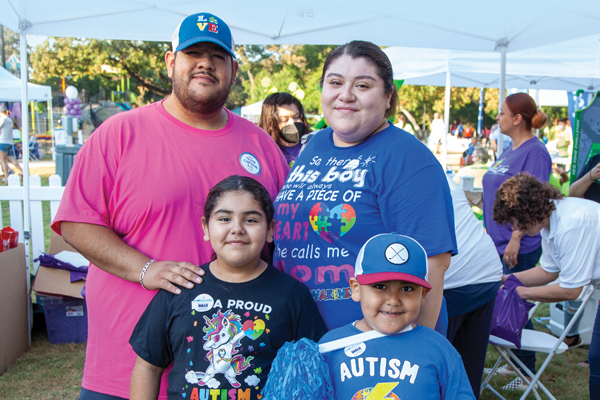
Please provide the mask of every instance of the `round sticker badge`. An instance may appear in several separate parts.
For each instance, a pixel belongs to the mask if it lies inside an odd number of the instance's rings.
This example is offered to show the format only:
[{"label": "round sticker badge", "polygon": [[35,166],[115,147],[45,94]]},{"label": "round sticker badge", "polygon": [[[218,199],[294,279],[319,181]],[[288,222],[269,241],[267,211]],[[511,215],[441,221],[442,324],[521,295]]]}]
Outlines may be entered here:
[{"label": "round sticker badge", "polygon": [[349,346],[344,349],[344,353],[349,357],[357,357],[361,355],[366,349],[366,344],[363,342],[360,343],[352,345]]},{"label": "round sticker badge", "polygon": [[242,167],[247,170],[250,174],[256,175],[260,174],[261,170],[261,166],[257,158],[252,154],[247,152],[243,152],[240,156],[239,160]]},{"label": "round sticker badge", "polygon": [[198,312],[204,312],[209,310],[213,307],[214,303],[214,299],[208,294],[199,294],[191,303],[191,305],[192,309]]},{"label": "round sticker badge", "polygon": [[393,243],[387,247],[385,253],[386,259],[390,262],[394,264],[399,265],[403,264],[407,262],[409,257],[408,249],[400,243]]}]

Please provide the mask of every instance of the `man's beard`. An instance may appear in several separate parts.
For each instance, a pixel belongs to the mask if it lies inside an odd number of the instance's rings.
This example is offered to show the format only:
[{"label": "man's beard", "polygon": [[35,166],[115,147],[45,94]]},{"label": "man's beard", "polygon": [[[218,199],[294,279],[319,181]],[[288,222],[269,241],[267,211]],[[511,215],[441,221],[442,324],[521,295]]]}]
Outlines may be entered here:
[{"label": "man's beard", "polygon": [[186,81],[181,77],[176,74],[174,69],[173,76],[173,91],[178,100],[185,109],[193,113],[204,114],[212,114],[220,111],[223,107],[228,97],[230,91],[230,87],[220,91],[216,90],[207,97],[204,96],[194,95],[189,86],[190,81]]}]

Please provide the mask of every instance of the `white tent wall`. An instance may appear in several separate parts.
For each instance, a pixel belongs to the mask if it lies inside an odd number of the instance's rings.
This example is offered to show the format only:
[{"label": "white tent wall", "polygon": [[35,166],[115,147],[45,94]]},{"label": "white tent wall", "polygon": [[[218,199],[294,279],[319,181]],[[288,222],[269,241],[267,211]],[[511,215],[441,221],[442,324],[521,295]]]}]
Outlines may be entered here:
[{"label": "white tent wall", "polygon": [[[21,102],[21,80],[2,67],[0,65],[0,102]],[[39,102],[44,101],[50,101],[52,98],[51,87],[28,83],[27,85],[28,97],[30,101],[35,101]]]}]

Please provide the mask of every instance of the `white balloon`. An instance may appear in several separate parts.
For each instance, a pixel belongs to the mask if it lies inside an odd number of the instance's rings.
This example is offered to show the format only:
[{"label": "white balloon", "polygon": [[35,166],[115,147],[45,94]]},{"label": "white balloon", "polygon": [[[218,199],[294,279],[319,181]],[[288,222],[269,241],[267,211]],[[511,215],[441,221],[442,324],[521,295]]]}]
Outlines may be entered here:
[{"label": "white balloon", "polygon": [[73,99],[77,98],[78,94],[78,90],[73,86],[68,86],[65,90],[65,94],[67,98],[72,99]]}]

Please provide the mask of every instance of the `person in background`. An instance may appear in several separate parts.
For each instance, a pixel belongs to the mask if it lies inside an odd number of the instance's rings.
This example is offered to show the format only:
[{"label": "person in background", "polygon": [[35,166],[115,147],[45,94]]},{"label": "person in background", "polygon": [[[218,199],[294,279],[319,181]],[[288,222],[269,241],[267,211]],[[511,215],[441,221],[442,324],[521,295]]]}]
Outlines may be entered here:
[{"label": "person in background", "polygon": [[22,175],[23,172],[17,161],[14,157],[9,155],[9,152],[14,146],[12,133],[14,124],[12,120],[9,116],[10,112],[4,104],[0,104],[0,166],[4,175],[1,181],[5,184],[11,171],[8,165],[9,160]]},{"label": "person in background", "polygon": [[591,157],[579,173],[577,179],[570,185],[569,196],[572,197],[576,197],[585,198],[600,203],[600,154],[596,154],[595,156]]},{"label": "person in background", "polygon": [[[537,177],[540,181],[548,182],[551,170],[552,162],[548,151],[542,142],[536,138],[533,130],[543,127],[547,120],[546,114],[539,110],[533,98],[525,93],[515,93],[506,98],[497,117],[500,132],[512,138],[513,145],[505,150],[484,176],[482,180],[483,188],[483,213],[485,226],[488,234],[492,237],[498,253],[503,261],[503,270],[505,274],[532,269],[538,262],[542,252],[540,235],[529,236],[509,225],[502,225],[495,222],[492,216],[492,211],[496,192],[503,182],[522,171]],[[535,352],[513,351],[531,371],[535,371]],[[504,387],[509,390],[516,390],[521,389],[525,386],[519,377]],[[530,320],[525,328],[533,329],[533,325]],[[508,367],[502,370],[510,371]]]},{"label": "person in background", "polygon": [[[447,338],[460,354],[472,389],[476,399],[479,399],[481,385],[496,294],[501,284],[502,272],[502,265],[492,240],[486,233],[481,222],[475,217],[463,190],[448,178],[453,203],[458,249],[458,255],[454,256],[444,278],[444,295],[448,312],[448,325]],[[476,154],[485,149],[476,149]]]},{"label": "person in background", "polygon": [[[88,340],[80,399],[130,399],[130,379],[136,356],[128,341],[137,322],[159,288],[178,295],[202,282],[203,271],[199,266],[211,260],[213,250],[200,230],[202,213],[199,208],[214,184],[231,175],[251,176],[262,184],[273,198],[284,183],[289,167],[275,142],[256,125],[224,108],[238,70],[231,31],[224,21],[211,13],[197,13],[184,18],[174,32],[171,49],[165,54],[167,72],[173,83],[173,93],[164,100],[115,115],[102,124],[90,137],[78,152],[52,228],[91,262],[86,283],[86,302],[88,314]],[[163,374],[159,398],[166,399],[167,374]]]},{"label": "person in background", "polygon": [[[518,295],[525,300],[547,302],[556,302],[568,300],[580,300],[585,286],[592,285],[598,290],[600,278],[600,204],[588,200],[563,196],[559,190],[539,181],[535,177],[522,173],[507,180],[497,191],[493,207],[494,221],[499,224],[509,224],[530,236],[536,236],[541,234],[543,251],[539,266],[514,274],[525,285],[517,288]],[[589,399],[600,399],[600,312],[596,312],[589,354]],[[508,278],[504,274],[503,283]]]},{"label": "person in background", "polygon": [[400,112],[398,117],[399,121],[395,124],[395,126],[413,135],[414,135],[414,130],[412,126],[408,121],[407,117],[401,112]]},{"label": "person in background", "polygon": [[470,142],[467,149],[463,152],[463,156],[462,165],[467,166],[472,164],[473,162],[472,156],[475,150],[475,149],[480,147],[479,136],[478,138],[477,134],[474,134],[470,136]]},{"label": "person in background", "polygon": [[501,154],[512,145],[512,140],[509,136],[505,135],[503,137],[503,145],[502,150],[498,153],[498,145],[501,132],[498,124],[494,124],[491,129],[490,139],[492,147],[494,154],[494,160],[497,159],[497,155]]},{"label": "person in background", "polygon": [[[591,157],[579,173],[577,179],[570,185],[568,195],[572,197],[584,198],[595,202],[600,203],[600,154]],[[565,340],[569,346],[576,346],[580,344],[582,340],[580,339],[578,328],[581,319],[575,323]],[[582,302],[574,301],[566,301],[563,307],[566,312],[565,327],[572,316],[580,306]],[[565,194],[563,190],[560,191]]]},{"label": "person in background", "polygon": [[461,121],[459,121],[456,130],[456,134],[458,138],[463,138],[465,130],[463,125]]},{"label": "person in background", "polygon": [[558,157],[569,157],[569,148],[573,139],[572,134],[572,130],[570,126],[567,118],[563,118],[558,120],[558,126],[555,137],[556,141],[556,148],[558,152]]},{"label": "person in background", "polygon": [[439,113],[434,113],[434,119],[431,123],[431,133],[429,137],[429,147],[433,154],[437,154],[438,146],[442,143],[446,128],[443,119],[441,119]]},{"label": "person in background", "polygon": [[472,176],[475,178],[474,183],[474,187],[482,187],[482,179],[484,175],[488,170],[487,162],[489,161],[489,155],[487,150],[480,147],[475,149],[473,153],[472,158],[473,163],[458,170],[453,179],[456,184],[459,184],[461,176]]},{"label": "person in background", "polygon": [[457,132],[456,132],[458,124],[457,120],[454,120],[450,126],[450,131],[452,135],[456,136]]},{"label": "person in background", "polygon": [[413,136],[389,123],[388,118],[396,113],[398,97],[393,81],[393,70],[389,59],[379,46],[366,41],[353,41],[333,49],[324,63],[322,79],[322,109],[329,126],[312,137],[298,157],[282,190],[275,200],[276,218],[274,265],[307,285],[315,297],[320,311],[329,329],[340,327],[362,317],[359,305],[351,300],[349,279],[354,276],[354,265],[361,246],[375,234],[394,232],[412,237],[424,246],[427,253],[429,265],[428,279],[433,288],[417,320],[419,324],[433,328],[439,320],[443,322],[446,314],[442,296],[444,274],[456,249],[452,204],[445,173],[440,164],[426,146]]},{"label": "person in background", "polygon": [[464,136],[465,138],[469,138],[473,137],[476,133],[470,122],[469,121],[466,125],[466,127],[464,130]]},{"label": "person in background", "polygon": [[291,94],[284,92],[280,92],[271,94],[264,100],[258,125],[268,133],[278,145],[282,151],[288,164],[292,165],[301,150],[302,145],[301,141],[303,136],[309,132],[309,128],[303,106],[299,100]]}]

